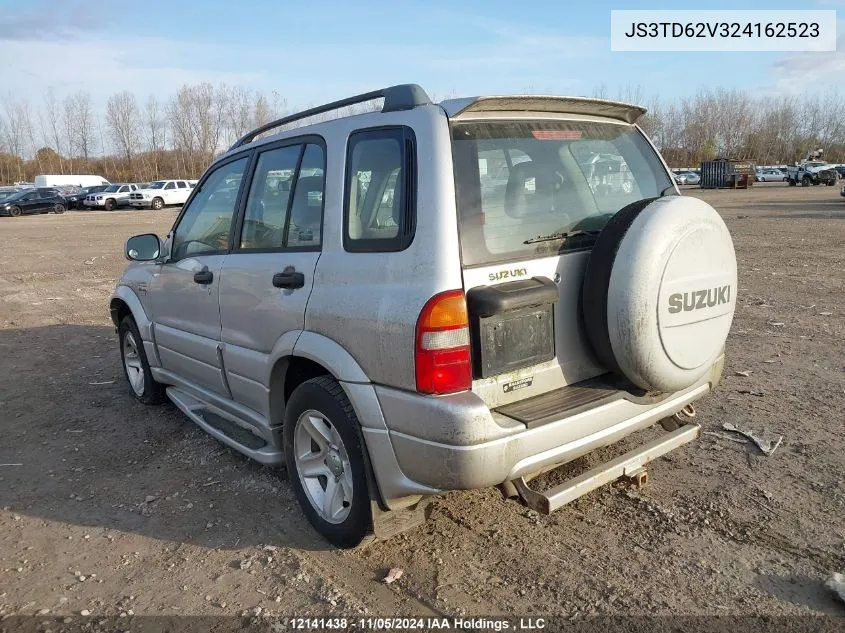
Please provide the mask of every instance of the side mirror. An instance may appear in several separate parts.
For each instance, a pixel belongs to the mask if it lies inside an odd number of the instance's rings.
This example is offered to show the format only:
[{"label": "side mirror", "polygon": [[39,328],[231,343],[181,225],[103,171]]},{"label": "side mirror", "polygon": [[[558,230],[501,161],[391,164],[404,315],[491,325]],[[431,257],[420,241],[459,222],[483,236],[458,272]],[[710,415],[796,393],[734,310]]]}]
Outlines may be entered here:
[{"label": "side mirror", "polygon": [[142,234],[131,237],[127,240],[125,246],[125,255],[128,260],[133,261],[152,261],[158,259],[161,252],[161,240],[156,234]]}]

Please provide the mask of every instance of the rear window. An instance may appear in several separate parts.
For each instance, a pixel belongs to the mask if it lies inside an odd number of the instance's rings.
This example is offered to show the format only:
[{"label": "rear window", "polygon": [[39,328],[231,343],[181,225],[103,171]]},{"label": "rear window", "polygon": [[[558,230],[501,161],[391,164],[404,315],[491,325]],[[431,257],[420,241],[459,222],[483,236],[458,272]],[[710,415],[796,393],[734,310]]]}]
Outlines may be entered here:
[{"label": "rear window", "polygon": [[[456,122],[452,128],[454,162],[463,264],[469,266],[547,256],[590,247],[596,234],[618,210],[633,202],[674,192],[671,181],[658,157],[642,134],[633,126],[581,121]],[[580,232],[567,238],[552,238],[556,234]]]}]

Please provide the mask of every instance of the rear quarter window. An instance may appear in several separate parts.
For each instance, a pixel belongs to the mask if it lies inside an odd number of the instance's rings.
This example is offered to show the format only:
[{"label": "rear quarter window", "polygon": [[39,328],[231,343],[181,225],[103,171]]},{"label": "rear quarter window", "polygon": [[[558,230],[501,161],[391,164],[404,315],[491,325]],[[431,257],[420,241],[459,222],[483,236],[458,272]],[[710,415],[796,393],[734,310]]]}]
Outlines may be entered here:
[{"label": "rear quarter window", "polygon": [[415,145],[413,133],[409,128],[399,127],[357,131],[349,136],[347,151],[344,216],[344,249],[353,252],[386,252],[403,250],[412,242],[415,228],[415,198],[416,178]]}]

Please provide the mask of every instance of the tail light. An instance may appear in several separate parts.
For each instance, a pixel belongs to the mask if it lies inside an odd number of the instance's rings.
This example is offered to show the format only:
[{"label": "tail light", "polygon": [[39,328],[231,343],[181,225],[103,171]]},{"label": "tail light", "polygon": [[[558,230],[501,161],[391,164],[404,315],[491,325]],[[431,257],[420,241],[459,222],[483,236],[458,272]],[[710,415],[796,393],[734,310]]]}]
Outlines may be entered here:
[{"label": "tail light", "polygon": [[467,390],[471,387],[472,379],[468,314],[464,294],[460,289],[435,295],[424,306],[417,321],[415,358],[416,380],[417,391],[432,394],[443,394]]}]

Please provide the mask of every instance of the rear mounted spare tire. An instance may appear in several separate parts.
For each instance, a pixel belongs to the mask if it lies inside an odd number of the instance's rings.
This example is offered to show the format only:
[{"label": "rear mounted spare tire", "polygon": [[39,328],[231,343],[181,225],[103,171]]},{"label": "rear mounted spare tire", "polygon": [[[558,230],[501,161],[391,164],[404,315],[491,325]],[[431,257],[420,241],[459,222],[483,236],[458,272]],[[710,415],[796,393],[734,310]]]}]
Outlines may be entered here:
[{"label": "rear mounted spare tire", "polygon": [[680,390],[690,386],[706,375],[723,350],[736,305],[737,269],[732,239],[721,217],[711,206],[694,197],[669,196],[643,200],[624,207],[612,218],[601,232],[591,253],[584,279],[582,302],[587,335],[598,359],[604,366],[646,390],[667,392]]}]

